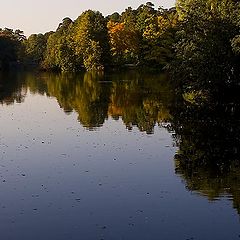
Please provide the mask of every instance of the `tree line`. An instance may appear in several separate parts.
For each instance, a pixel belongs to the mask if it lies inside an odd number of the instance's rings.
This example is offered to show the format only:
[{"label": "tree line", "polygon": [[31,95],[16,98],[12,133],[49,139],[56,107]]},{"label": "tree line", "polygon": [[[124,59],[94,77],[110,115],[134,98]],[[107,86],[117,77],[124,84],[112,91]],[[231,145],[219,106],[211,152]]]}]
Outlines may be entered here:
[{"label": "tree line", "polygon": [[124,66],[146,66],[158,69],[166,68],[170,71],[177,84],[179,89],[183,89],[189,92],[200,91],[202,96],[210,89],[217,92],[223,86],[229,86],[238,84],[239,75],[240,53],[240,4],[238,0],[224,0],[220,2],[216,0],[176,0],[176,7],[169,9],[157,8],[150,2],[140,5],[136,10],[129,7],[120,14],[116,12],[105,17],[98,11],[86,10],[75,21],[67,17],[63,19],[56,30],[42,34],[32,34],[27,40],[20,30],[14,31],[10,29],[0,29],[0,69],[4,69],[15,63],[36,66],[46,70],[56,70],[64,72],[78,71],[82,69],[91,70],[100,70]]},{"label": "tree line", "polygon": [[[48,32],[44,34],[31,34],[27,40],[25,36],[23,39],[15,38],[15,33],[12,29],[9,34],[6,29],[0,29],[0,36],[1,40],[0,44],[4,49],[4,44],[8,44],[14,51],[8,51],[9,58],[1,58],[0,62],[5,65],[0,68],[6,68],[13,62],[17,62],[39,67],[46,70],[58,70],[63,72],[72,71],[78,71],[82,69],[91,70],[101,70],[105,68],[119,67],[127,64],[138,65],[145,65],[155,67],[162,67],[167,63],[172,56],[173,52],[172,45],[174,41],[174,35],[178,20],[178,15],[175,8],[169,9],[158,8],[157,10],[151,2],[147,2],[136,9],[129,7],[121,14],[116,12],[108,16],[104,17],[100,12],[96,11],[88,10],[84,12],[74,21],[68,17],[64,18],[55,31]],[[18,54],[20,49],[25,54]]]}]

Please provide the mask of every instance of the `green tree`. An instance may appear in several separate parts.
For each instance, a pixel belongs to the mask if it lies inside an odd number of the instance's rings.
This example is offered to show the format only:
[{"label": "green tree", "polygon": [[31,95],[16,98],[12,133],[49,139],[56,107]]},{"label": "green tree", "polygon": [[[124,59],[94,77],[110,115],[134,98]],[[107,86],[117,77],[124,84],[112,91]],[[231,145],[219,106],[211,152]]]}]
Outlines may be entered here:
[{"label": "green tree", "polygon": [[49,37],[47,42],[47,46],[46,53],[43,65],[45,69],[58,69],[64,72],[69,71],[75,71],[76,69],[76,63],[74,51],[72,41],[71,35],[70,34],[72,29],[73,23],[71,19],[69,18],[64,18],[62,22],[63,23],[60,23],[55,33],[52,33]]},{"label": "green tree", "polygon": [[173,59],[174,55],[174,46],[176,42],[176,32],[178,28],[178,15],[175,8],[170,9],[166,9],[160,8],[156,14],[150,16],[146,21],[146,26],[143,35],[144,48],[143,49],[143,60],[144,64],[154,67],[163,67],[167,64]]},{"label": "green tree", "polygon": [[121,15],[117,12],[112,13],[114,14],[109,15],[106,17],[107,21],[120,22],[121,20]]},{"label": "green tree", "polygon": [[[110,48],[109,43],[107,26],[107,22],[103,15],[99,12],[88,10],[80,15],[75,21],[73,26],[72,37],[74,45],[74,49],[77,59],[79,65],[83,64],[87,70],[92,70],[96,69],[96,66],[104,66],[109,63],[110,59]],[[92,54],[88,58],[87,54]]]},{"label": "green tree", "polygon": [[25,48],[27,60],[29,62],[31,62],[32,63],[30,64],[41,65],[44,59],[45,54],[47,45],[47,41],[46,37],[42,34],[33,34],[29,36],[29,37],[25,42]]},{"label": "green tree", "polygon": [[154,8],[154,4],[150,2],[145,3],[147,4],[143,4],[138,7],[136,11],[136,28],[141,34],[142,35],[146,28],[148,24],[146,20],[155,15],[156,15],[157,11]]},{"label": "green tree", "polygon": [[95,42],[94,40],[91,40],[87,48],[84,53],[83,57],[84,63],[85,68],[88,70],[100,70],[104,68],[102,64],[101,65],[101,60],[102,50],[100,46],[99,42]]},{"label": "green tree", "polygon": [[234,1],[201,1],[203,0],[187,1],[179,0],[177,3],[179,13],[182,19],[178,33],[178,42],[176,45],[176,54],[171,68],[174,78],[185,91],[191,91],[189,92],[200,91],[215,94],[221,94],[223,87],[232,87],[238,80],[239,70],[239,57],[234,52],[231,44],[232,40],[239,33],[238,18],[239,4]]}]

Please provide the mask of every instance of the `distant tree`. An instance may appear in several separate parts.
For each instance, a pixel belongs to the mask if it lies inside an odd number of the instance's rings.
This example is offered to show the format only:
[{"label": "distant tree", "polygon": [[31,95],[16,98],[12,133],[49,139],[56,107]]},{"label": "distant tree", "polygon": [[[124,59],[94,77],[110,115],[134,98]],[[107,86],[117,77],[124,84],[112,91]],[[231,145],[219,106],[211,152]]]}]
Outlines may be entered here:
[{"label": "distant tree", "polygon": [[[172,57],[172,47],[175,42],[175,34],[178,17],[175,9],[166,10],[156,10],[153,3],[148,2],[141,5],[136,9],[129,7],[120,15],[116,12],[104,18],[100,12],[89,10],[84,12],[74,21],[67,17],[62,20],[55,32],[52,32],[45,36],[31,36],[27,42],[27,55],[32,56],[33,62],[40,62],[41,66],[46,69],[56,69],[62,71],[77,71],[83,68],[87,70],[97,70],[113,64],[121,65],[128,64],[145,65],[157,67],[161,67],[170,61]],[[46,46],[43,41],[47,41]],[[45,60],[41,61],[42,57]]]}]

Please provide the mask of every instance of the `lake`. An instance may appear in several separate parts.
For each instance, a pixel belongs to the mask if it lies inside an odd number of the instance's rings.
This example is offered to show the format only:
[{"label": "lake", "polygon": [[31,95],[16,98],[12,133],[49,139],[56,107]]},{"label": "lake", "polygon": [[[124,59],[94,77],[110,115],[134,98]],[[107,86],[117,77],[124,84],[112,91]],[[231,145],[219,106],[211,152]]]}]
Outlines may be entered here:
[{"label": "lake", "polygon": [[54,240],[77,239],[92,240],[135,240],[177,240],[213,240],[240,239],[240,200],[239,127],[238,106],[221,103],[213,103],[200,107],[178,98],[166,74],[147,74],[134,72],[128,72],[105,74],[88,73],[75,75],[67,74],[33,73],[0,73],[0,238],[6,240],[41,240],[45,239]]}]

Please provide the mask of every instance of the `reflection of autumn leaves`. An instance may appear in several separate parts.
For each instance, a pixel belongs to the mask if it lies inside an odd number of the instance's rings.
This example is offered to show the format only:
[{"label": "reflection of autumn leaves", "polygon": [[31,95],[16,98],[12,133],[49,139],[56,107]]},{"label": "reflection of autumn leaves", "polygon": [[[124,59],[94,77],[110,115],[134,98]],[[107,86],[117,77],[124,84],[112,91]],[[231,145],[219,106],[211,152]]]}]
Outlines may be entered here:
[{"label": "reflection of autumn leaves", "polygon": [[145,100],[143,105],[145,110],[147,114],[154,117],[158,123],[169,121],[171,118],[171,116],[169,110],[164,104],[164,103],[159,102],[152,100],[146,99],[148,100]]},{"label": "reflection of autumn leaves", "polygon": [[109,116],[116,120],[121,117],[126,127],[130,129],[134,126],[137,126],[139,130],[144,131],[151,134],[156,123],[160,123],[164,121],[168,121],[170,118],[168,107],[172,100],[166,75],[151,75],[145,74],[144,76],[136,73],[130,73],[114,74],[110,76],[106,76],[102,73],[87,72],[87,73],[78,75],[45,73],[38,76],[30,75],[24,79],[26,86],[22,89],[28,89],[33,93],[38,93],[56,97],[59,106],[68,114],[75,110],[78,115],[78,119],[81,124],[89,129],[102,126],[105,120]]},{"label": "reflection of autumn leaves", "polygon": [[108,110],[108,114],[115,119],[121,117],[126,126],[130,129],[135,125],[142,131],[146,131],[148,133],[152,133],[154,127],[156,123],[160,123],[162,122],[169,121],[170,117],[169,111],[165,108],[171,103],[165,101],[169,101],[172,99],[167,95],[171,95],[170,90],[166,91],[169,86],[166,80],[166,76],[157,76],[159,77],[145,76],[144,80],[136,79],[132,81],[124,82],[114,82],[112,86],[110,99],[111,99]]}]

